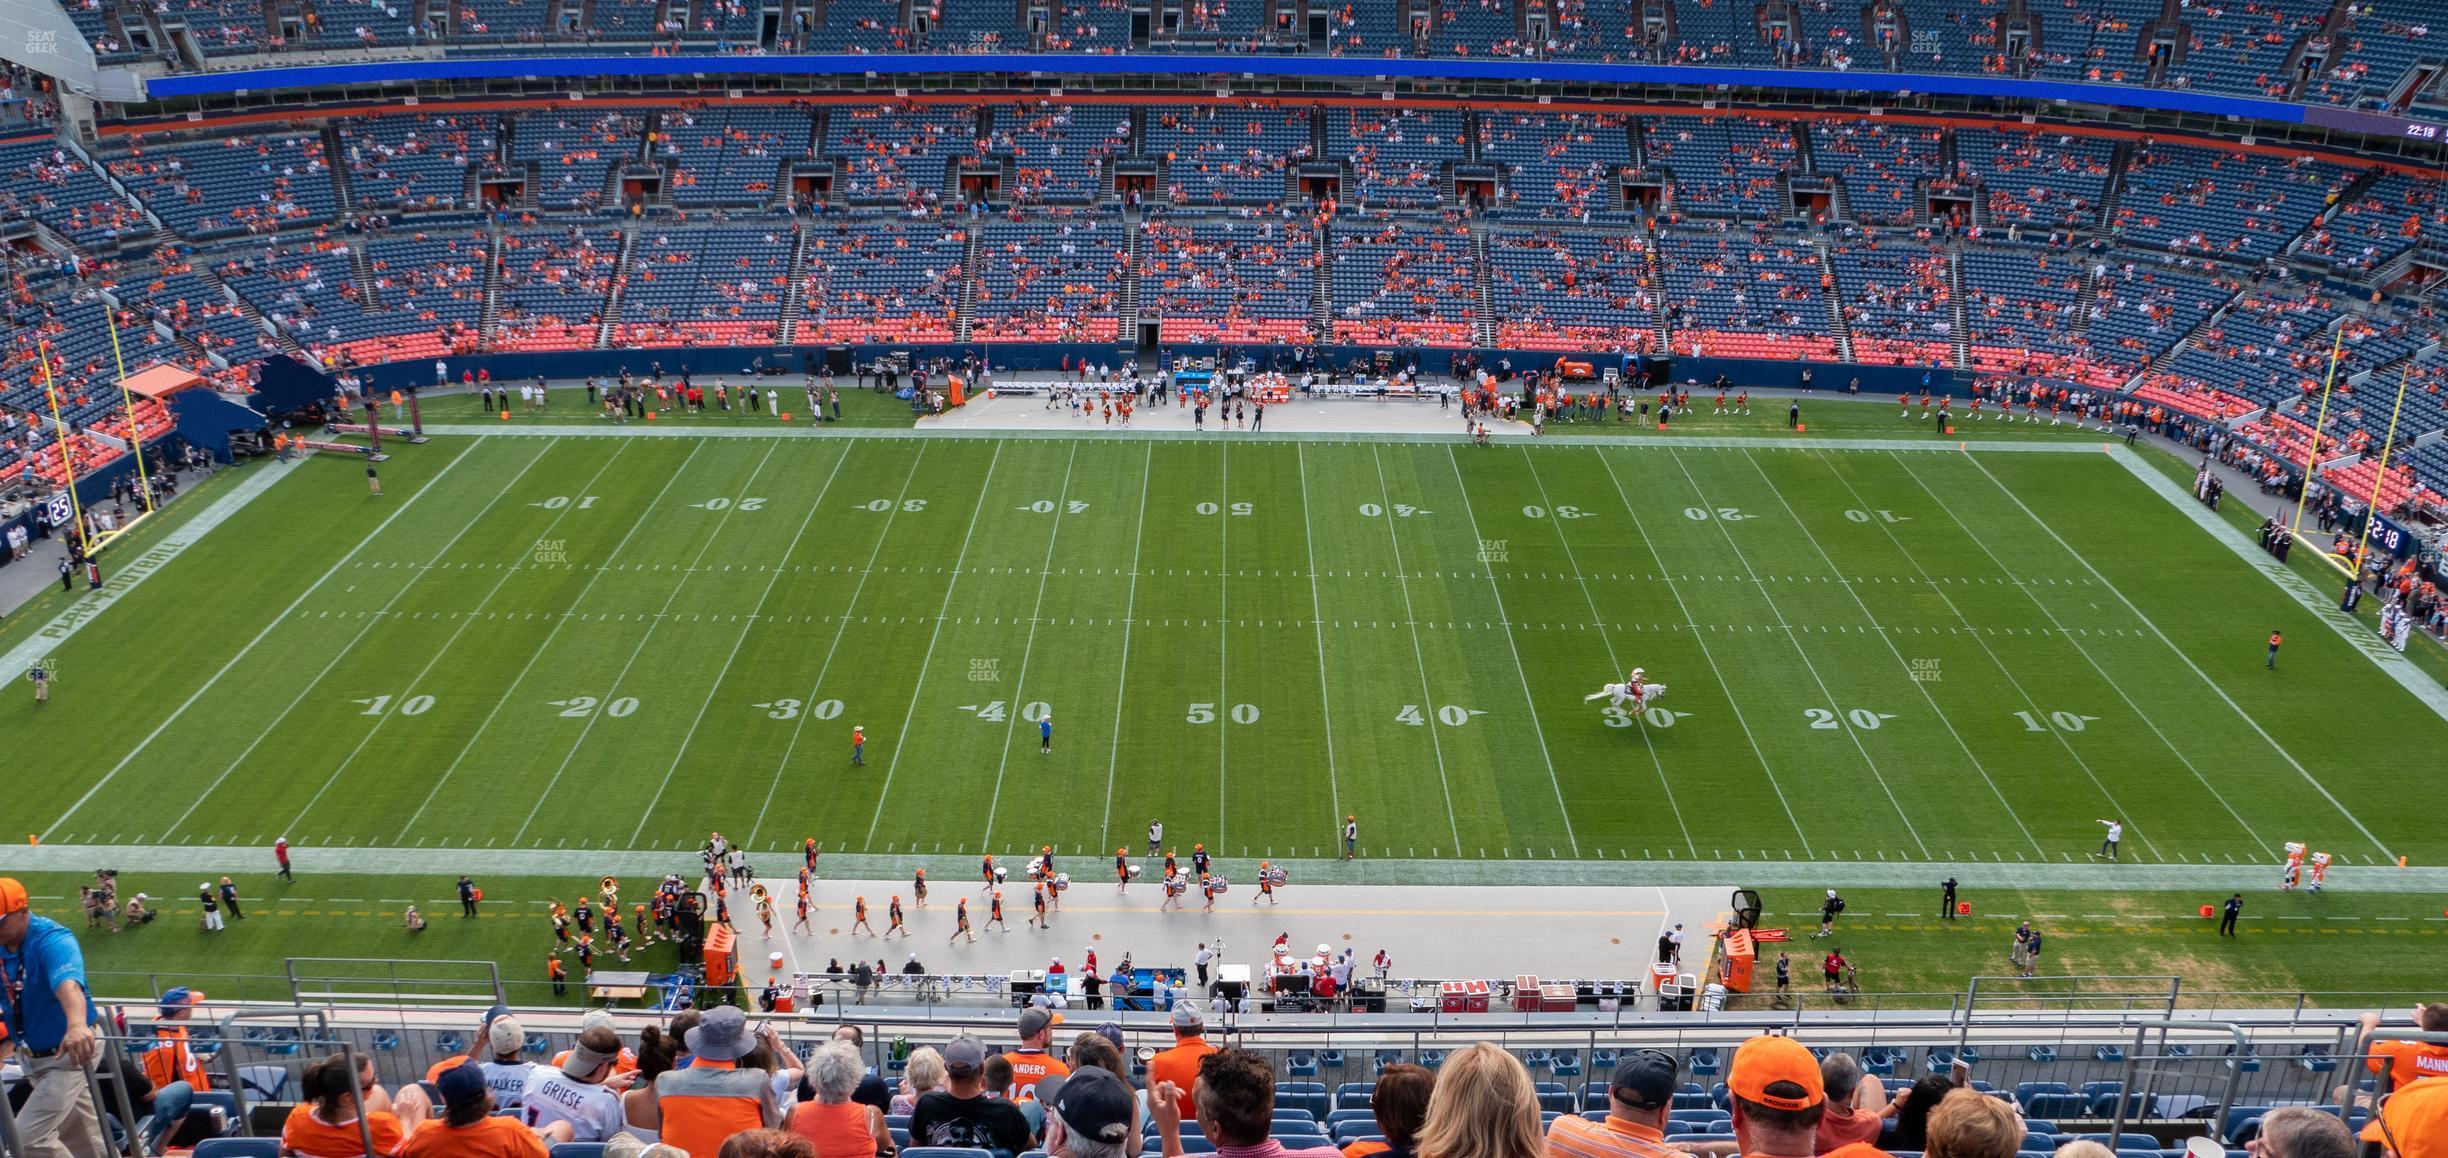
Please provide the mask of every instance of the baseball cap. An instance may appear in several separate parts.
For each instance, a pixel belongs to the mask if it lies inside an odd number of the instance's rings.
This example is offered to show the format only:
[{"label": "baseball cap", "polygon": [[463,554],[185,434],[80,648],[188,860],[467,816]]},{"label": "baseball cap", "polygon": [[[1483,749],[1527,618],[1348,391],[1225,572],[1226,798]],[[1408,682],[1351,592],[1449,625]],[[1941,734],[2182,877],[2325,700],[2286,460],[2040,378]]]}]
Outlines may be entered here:
[{"label": "baseball cap", "polygon": [[599,1027],[618,1032],[618,1023],[608,1010],[598,1007],[587,1010],[581,1017],[579,1025],[581,1033]]},{"label": "baseball cap", "polygon": [[944,1048],[942,1052],[947,1074],[966,1076],[982,1072],[985,1059],[985,1052],[982,1042],[972,1035],[962,1034],[952,1039]]},{"label": "baseball cap", "polygon": [[1649,1110],[1668,1107],[1677,1088],[1678,1067],[1672,1056],[1657,1050],[1644,1049],[1631,1052],[1621,1059],[1612,1076],[1611,1089],[1614,1096],[1637,1109]]},{"label": "baseball cap", "polygon": [[489,1093],[483,1069],[473,1062],[468,1062],[444,1071],[435,1083],[447,1108],[457,1109],[481,1104]]},{"label": "baseball cap", "polygon": [[1177,1001],[1172,1008],[1170,1019],[1172,1026],[1178,1029],[1198,1028],[1203,1026],[1203,1015],[1197,1005],[1188,1001]]},{"label": "baseball cap", "polygon": [[1119,1143],[1128,1139],[1136,1106],[1136,1096],[1110,1071],[1092,1066],[1073,1072],[1047,1102],[1048,1115],[1062,1121],[1066,1130],[1087,1140],[1102,1143]]},{"label": "baseball cap", "polygon": [[493,1055],[505,1055],[519,1052],[524,1046],[525,1034],[523,1026],[515,1016],[504,1015],[491,1021],[487,1029],[488,1044]]},{"label": "baseball cap", "polygon": [[582,1078],[604,1065],[617,1059],[621,1051],[621,1041],[616,1031],[605,1025],[586,1028],[579,1036],[575,1045],[563,1062],[561,1069],[564,1074],[574,1078]]},{"label": "baseball cap", "polygon": [[1095,1028],[1094,1032],[1111,1042],[1117,1050],[1126,1050],[1123,1029],[1119,1023],[1109,1021],[1100,1024]]},{"label": "baseball cap", "polygon": [[1023,1039],[1033,1037],[1062,1022],[1062,1015],[1044,1008],[1031,1007],[1023,1011],[1018,1018],[1018,1035]]},{"label": "baseball cap", "polygon": [[203,992],[185,987],[176,987],[163,993],[159,1000],[159,1010],[162,1016],[168,1016],[190,1006],[201,1003],[207,997]]},{"label": "baseball cap", "polygon": [[[1728,1071],[1727,1088],[1736,1096],[1770,1108],[1789,1111],[1810,1109],[1824,1101],[1824,1086],[1819,1063],[1807,1049],[1789,1037],[1761,1036],[1750,1039],[1738,1047]],[[1789,1082],[1803,1091],[1798,1095],[1769,1093],[1768,1086]]]},{"label": "baseball cap", "polygon": [[28,894],[22,883],[14,878],[0,876],[0,918],[26,910],[29,906]]}]

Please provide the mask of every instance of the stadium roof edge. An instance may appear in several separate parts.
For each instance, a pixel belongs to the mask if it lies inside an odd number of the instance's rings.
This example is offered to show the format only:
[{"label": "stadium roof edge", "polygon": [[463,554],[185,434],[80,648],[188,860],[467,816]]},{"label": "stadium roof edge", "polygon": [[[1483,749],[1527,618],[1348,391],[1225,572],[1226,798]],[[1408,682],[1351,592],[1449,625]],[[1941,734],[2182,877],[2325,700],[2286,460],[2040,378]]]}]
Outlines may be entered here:
[{"label": "stadium roof edge", "polygon": [[890,76],[931,77],[1004,74],[1238,76],[1319,79],[1483,80],[1558,84],[1655,85],[1800,89],[1833,93],[1964,96],[2109,106],[2374,130],[2377,122],[2406,123],[2397,118],[2310,107],[2283,101],[2131,86],[1962,75],[1827,71],[1565,61],[1218,55],[871,54],[867,55],[771,55],[470,57],[273,68],[163,76],[147,81],[148,98],[161,99],[308,88],[487,79],[694,76]]}]

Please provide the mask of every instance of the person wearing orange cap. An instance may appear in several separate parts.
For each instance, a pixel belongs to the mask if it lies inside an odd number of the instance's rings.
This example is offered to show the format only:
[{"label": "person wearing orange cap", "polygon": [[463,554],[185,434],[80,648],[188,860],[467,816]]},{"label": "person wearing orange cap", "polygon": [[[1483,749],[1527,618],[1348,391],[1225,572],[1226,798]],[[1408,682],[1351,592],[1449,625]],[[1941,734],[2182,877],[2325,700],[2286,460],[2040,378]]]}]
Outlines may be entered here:
[{"label": "person wearing orange cap", "polygon": [[1194,874],[1202,879],[1210,873],[1210,858],[1202,843],[1194,844],[1194,850],[1192,856],[1192,866]]},{"label": "person wearing orange cap", "polygon": [[1255,906],[1262,898],[1270,905],[1276,904],[1274,896],[1274,885],[1270,861],[1262,861],[1258,875],[1256,891],[1253,895],[1252,902]]},{"label": "person wearing orange cap", "polygon": [[925,869],[922,867],[915,870],[913,881],[914,904],[918,907],[927,907],[927,887]]},{"label": "person wearing orange cap", "polygon": [[947,943],[965,938],[974,944],[975,938],[971,926],[966,905],[966,897],[958,899],[956,907],[956,929]]},{"label": "person wearing orange cap", "polygon": [[888,927],[882,938],[887,939],[897,932],[906,937],[911,935],[905,924],[904,910],[899,896],[895,894],[890,897],[888,908]]},{"label": "person wearing orange cap", "polygon": [[[1745,1042],[1737,1049],[1727,1073],[1730,1107],[1739,1153],[1746,1158],[1812,1158],[1816,1152],[1817,1128],[1826,1108],[1822,1068],[1809,1050],[1789,1037],[1759,1036]],[[1830,1153],[1843,1158],[1867,1158],[1880,1152],[1864,1143],[1852,1143]]]},{"label": "person wearing orange cap", "polygon": [[1347,814],[1342,832],[1344,847],[1344,859],[1348,861],[1355,858],[1358,832],[1355,814]]},{"label": "person wearing orange cap", "polygon": [[109,1151],[86,1077],[99,1045],[95,1030],[101,1016],[90,1000],[82,951],[73,934],[58,922],[32,914],[27,889],[15,878],[0,877],[0,993],[0,1021],[23,1061],[25,1081],[32,1090],[15,1112],[24,1153],[37,1158],[103,1158]]},{"label": "person wearing orange cap", "polygon": [[1117,848],[1116,859],[1115,863],[1118,883],[1118,891],[1127,892],[1127,885],[1131,875],[1126,848]]},{"label": "person wearing orange cap", "polygon": [[855,919],[850,931],[855,935],[862,927],[872,936],[875,932],[867,918],[867,908],[863,895],[855,897],[854,906]]},{"label": "person wearing orange cap", "polygon": [[989,916],[985,924],[990,927],[1001,924],[1003,931],[1008,932],[1008,925],[1004,915],[1002,901],[1002,891],[994,890],[990,898]]}]

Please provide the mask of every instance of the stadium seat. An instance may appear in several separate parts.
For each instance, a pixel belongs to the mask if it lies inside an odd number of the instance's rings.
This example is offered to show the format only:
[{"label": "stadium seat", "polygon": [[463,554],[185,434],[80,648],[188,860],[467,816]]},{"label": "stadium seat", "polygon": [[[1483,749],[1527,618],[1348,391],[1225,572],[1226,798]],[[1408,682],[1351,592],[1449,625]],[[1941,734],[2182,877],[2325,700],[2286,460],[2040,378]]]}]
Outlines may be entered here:
[{"label": "stadium seat", "polygon": [[602,1158],[604,1151],[604,1144],[591,1142],[566,1142],[553,1144],[549,1151],[550,1158]]},{"label": "stadium seat", "polygon": [[278,1158],[280,1147],[278,1138],[226,1137],[205,1139],[197,1143],[192,1152],[193,1158]]},{"label": "stadium seat", "polygon": [[1346,1065],[1346,1056],[1344,1050],[1337,1048],[1330,1048],[1319,1051],[1319,1060],[1322,1068],[1341,1069]]},{"label": "stadium seat", "polygon": [[270,1065],[238,1066],[238,1078],[249,1099],[261,1101],[283,1101],[289,1082],[289,1074],[285,1067]]},{"label": "stadium seat", "polygon": [[2261,1119],[2271,1110],[2269,1106],[2230,1106],[2220,1126],[2220,1137],[2230,1144],[2240,1144],[2257,1135]]},{"label": "stadium seat", "polygon": [[2037,1116],[2044,1115],[2051,1118],[2080,1118],[2088,1116],[2090,1101],[2084,1096],[2067,1092],[2052,1093],[2035,1093],[2022,1101],[2023,1112],[2027,1115]]},{"label": "stadium seat", "polygon": [[1440,1068],[1447,1055],[1447,1051],[1439,1049],[1427,1049],[1420,1052],[1419,1063],[1422,1067],[1433,1071]]},{"label": "stadium seat", "polygon": [[1330,1110],[1327,1088],[1319,1082],[1279,1082],[1276,1094],[1276,1109],[1299,1109],[1308,1111],[1313,1117],[1322,1116]]},{"label": "stadium seat", "polygon": [[1285,1071],[1288,1076],[1299,1077],[1315,1077],[1320,1070],[1316,1056],[1306,1052],[1297,1052],[1287,1058]]},{"label": "stadium seat", "polygon": [[993,1158],[993,1152],[983,1148],[951,1147],[914,1147],[903,1149],[900,1153],[908,1158]]},{"label": "stadium seat", "polygon": [[1578,1053],[1570,1050],[1559,1050],[1552,1055],[1550,1070],[1558,1078],[1579,1077],[1583,1071]]},{"label": "stadium seat", "polygon": [[2027,1048],[2026,1055],[2027,1059],[2038,1064],[2048,1064],[2057,1061],[2057,1051],[2054,1046],[2044,1045],[2035,1045]]},{"label": "stadium seat", "polygon": [[[1195,1154],[1214,1153],[1217,1149],[1213,1142],[1203,1137],[1194,1137],[1185,1133],[1180,1141],[1184,1152]],[[1152,1135],[1143,1136],[1142,1154],[1161,1154],[1163,1149],[1162,1139]]]},{"label": "stadium seat", "polygon": [[1572,1092],[1562,1083],[1547,1081],[1533,1082],[1543,1112],[1570,1113],[1577,1109]]},{"label": "stadium seat", "polygon": [[1688,1069],[1694,1076],[1718,1074],[1720,1064],[1718,1051],[1710,1049],[1694,1050],[1689,1059]]},{"label": "stadium seat", "polygon": [[905,1154],[911,1147],[911,1137],[906,1127],[890,1127],[889,1131],[893,1139],[896,1149]]},{"label": "stadium seat", "polygon": [[1368,1111],[1375,1086],[1374,1082],[1345,1082],[1336,1087],[1333,1100],[1337,1110],[1352,1109]]}]

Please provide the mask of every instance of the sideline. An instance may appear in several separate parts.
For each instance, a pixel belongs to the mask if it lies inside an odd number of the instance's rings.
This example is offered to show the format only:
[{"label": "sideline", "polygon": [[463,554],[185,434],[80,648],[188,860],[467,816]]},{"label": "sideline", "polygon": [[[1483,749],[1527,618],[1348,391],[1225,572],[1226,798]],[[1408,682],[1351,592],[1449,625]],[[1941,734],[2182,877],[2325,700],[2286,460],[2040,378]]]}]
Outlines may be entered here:
[{"label": "sideline", "polygon": [[[428,436],[514,438],[525,437],[589,438],[872,439],[902,440],[1177,441],[1204,443],[1291,442],[1361,446],[1396,443],[1460,446],[1468,440],[1451,433],[1375,431],[1209,431],[1145,429],[1113,430],[1008,430],[936,427],[922,428],[874,427],[834,431],[817,428],[767,428],[557,424],[514,426],[428,423]],[[1503,443],[1508,447],[1535,448],[1541,446],[1621,448],[1631,450],[1714,449],[1758,449],[1956,452],[1969,451],[2076,454],[2098,453],[2108,442],[2083,439],[2047,441],[1956,439],[1836,439],[1802,435],[1789,438],[1754,436],[1669,436],[1657,439],[1622,436],[1551,434]]]},{"label": "sideline", "polygon": [[2167,475],[2154,469],[2134,452],[2119,445],[2108,446],[2108,455],[2245,562],[2294,599],[2443,720],[2448,722],[2448,689],[2422,671],[2411,659],[2387,645],[2358,621],[2339,610],[2334,599],[2321,593],[2296,571],[2244,540],[2240,530],[2212,513]]},{"label": "sideline", "polygon": [[[1688,886],[1820,889],[1830,887],[1934,889],[1951,875],[1965,888],[2088,890],[2164,890],[2259,895],[2271,889],[2278,866],[2266,861],[2216,865],[1872,860],[1434,860],[1378,856],[1355,861],[1275,858],[1299,885],[1468,886],[1563,885],[1610,887]],[[466,871],[501,876],[559,876],[590,881],[606,873],[650,878],[702,870],[695,847],[658,849],[419,848],[291,845],[300,879],[318,874],[425,875],[444,882]],[[0,846],[0,871],[85,873],[104,863],[132,872],[266,873],[274,866],[268,844],[187,845],[47,844]],[[914,867],[927,866],[948,900],[962,891],[977,861],[966,855],[899,855],[824,852],[824,877],[907,881]],[[2448,892],[2448,867],[2340,866],[2330,868],[2329,891],[2391,894]],[[760,878],[788,881],[801,865],[801,855],[793,849],[752,855]]]},{"label": "sideline", "polygon": [[231,518],[304,461],[305,455],[287,462],[260,463],[254,473],[168,533],[166,537],[117,568],[99,591],[85,594],[0,658],[0,679],[14,679],[80,631],[117,601],[167,566],[207,534]]}]

